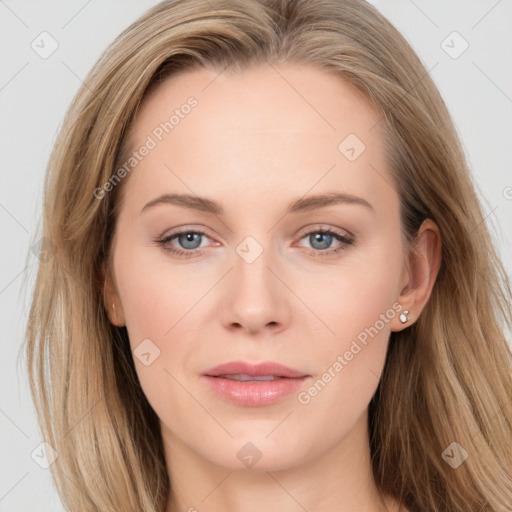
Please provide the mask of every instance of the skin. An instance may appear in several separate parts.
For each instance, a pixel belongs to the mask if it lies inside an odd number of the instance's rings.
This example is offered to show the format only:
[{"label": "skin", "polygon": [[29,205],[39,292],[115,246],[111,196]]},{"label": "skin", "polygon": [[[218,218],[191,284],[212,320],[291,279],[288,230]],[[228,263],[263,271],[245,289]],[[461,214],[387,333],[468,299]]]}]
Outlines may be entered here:
[{"label": "skin", "polygon": [[[160,419],[172,493],[166,512],[195,510],[248,512],[264,510],[301,511],[338,510],[364,512],[407,510],[389,496],[379,494],[372,479],[367,424],[368,405],[377,388],[384,363],[390,332],[407,328],[418,318],[430,295],[440,261],[440,235],[435,223],[427,219],[419,230],[416,259],[402,246],[398,196],[384,158],[383,140],[375,126],[380,117],[358,92],[339,78],[310,66],[257,66],[238,73],[203,69],[185,72],[162,83],[143,100],[130,138],[134,149],[140,147],[153,130],[192,95],[199,103],[138,165],[124,183],[122,203],[113,242],[113,274],[106,277],[109,316],[114,325],[126,325],[133,350],[148,337],[161,353],[148,367],[135,358],[136,369],[145,394]],[[355,338],[396,305],[409,312],[409,322],[403,326],[396,314],[308,404],[299,403],[296,392],[267,407],[242,407],[225,401],[208,388],[199,374],[215,365],[234,360],[276,361],[313,376],[301,391],[307,390],[348,349]],[[284,214],[286,207],[297,198],[328,192],[344,192],[367,200],[375,211],[359,204],[337,204],[305,212]],[[218,201],[226,211],[222,216],[169,204],[159,204],[141,213],[145,204],[165,193],[193,194]],[[318,225],[354,235],[355,241],[336,254],[322,255],[322,245],[307,235],[318,231]],[[192,250],[178,237],[166,245],[197,254],[188,258],[169,253],[155,241],[180,227],[208,232]],[[356,134],[367,148],[351,163],[337,148],[348,134]],[[264,249],[253,263],[247,263],[235,249],[249,235]],[[261,453],[261,460],[247,468],[236,455],[250,441]],[[334,237],[327,251],[344,245]]]}]

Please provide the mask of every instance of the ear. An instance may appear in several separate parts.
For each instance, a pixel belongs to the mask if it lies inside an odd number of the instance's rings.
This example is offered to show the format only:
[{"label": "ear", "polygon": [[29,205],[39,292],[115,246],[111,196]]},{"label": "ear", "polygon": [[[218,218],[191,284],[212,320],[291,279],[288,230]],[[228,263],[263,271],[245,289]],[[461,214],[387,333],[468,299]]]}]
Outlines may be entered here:
[{"label": "ear", "polygon": [[399,331],[412,325],[420,315],[428,301],[440,268],[441,260],[441,248],[442,244],[439,230],[436,224],[430,219],[426,219],[419,228],[415,242],[409,254],[402,274],[401,291],[398,301],[402,307],[399,313],[407,311],[407,321],[403,324],[398,314],[391,322],[391,331]]},{"label": "ear", "polygon": [[103,289],[103,295],[106,309],[110,322],[117,327],[123,327],[125,323],[124,313],[115,282],[115,280],[112,275],[112,272],[107,270],[105,263],[103,263],[101,269],[102,269]]}]

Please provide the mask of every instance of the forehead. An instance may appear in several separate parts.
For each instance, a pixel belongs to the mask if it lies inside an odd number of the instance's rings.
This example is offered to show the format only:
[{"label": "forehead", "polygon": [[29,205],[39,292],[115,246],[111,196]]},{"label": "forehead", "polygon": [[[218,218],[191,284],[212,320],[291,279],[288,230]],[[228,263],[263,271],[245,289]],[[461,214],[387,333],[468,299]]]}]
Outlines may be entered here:
[{"label": "forehead", "polygon": [[348,192],[375,195],[382,189],[385,167],[383,141],[379,131],[380,115],[356,89],[338,76],[308,66],[263,64],[238,72],[231,70],[220,71],[202,68],[179,73],[158,85],[144,98],[135,120],[131,137],[132,149],[137,149],[151,139],[153,147],[139,164],[129,181],[148,194],[162,192],[161,188],[170,185],[183,191],[211,195],[228,187],[241,198],[251,193],[275,195],[286,186],[294,196],[303,195],[315,186],[315,193],[335,187]]},{"label": "forehead", "polygon": [[[165,122],[193,96],[199,104],[193,110],[192,122],[197,117],[206,131],[216,126],[215,134],[239,129],[266,134],[281,133],[299,134],[306,132],[311,136],[325,137],[332,134],[335,140],[348,128],[361,135],[376,125],[381,116],[373,109],[361,92],[340,77],[308,65],[272,65],[262,64],[239,71],[230,69],[216,70],[201,68],[180,72],[152,88],[143,100],[135,121],[134,134],[140,137],[152,131],[156,123]],[[173,129],[172,136],[176,137],[188,121],[178,130]]]}]

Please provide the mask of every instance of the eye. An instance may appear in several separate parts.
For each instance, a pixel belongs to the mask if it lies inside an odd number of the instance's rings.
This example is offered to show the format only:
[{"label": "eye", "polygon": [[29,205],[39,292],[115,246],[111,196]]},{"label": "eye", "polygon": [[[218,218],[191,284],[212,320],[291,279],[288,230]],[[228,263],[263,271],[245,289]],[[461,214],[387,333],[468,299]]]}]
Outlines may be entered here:
[{"label": "eye", "polygon": [[[322,257],[331,256],[339,253],[354,243],[354,238],[351,234],[343,233],[331,228],[327,228],[320,226],[315,229],[306,232],[299,236],[301,241],[307,238],[312,247],[309,251],[310,255],[317,257]],[[166,251],[172,254],[182,257],[190,257],[202,255],[206,250],[201,248],[202,241],[206,238],[211,239],[205,231],[185,228],[158,239],[154,241]],[[340,245],[333,249],[331,247],[334,241]],[[214,242],[214,245],[220,245],[220,242]]]},{"label": "eye", "polygon": [[[354,243],[354,238],[351,234],[338,232],[339,231],[330,228],[319,227],[302,234],[301,240],[307,239],[314,250],[309,253],[315,257],[321,257],[334,255],[339,253]],[[340,245],[336,248],[332,249],[330,248],[336,240]]]},{"label": "eye", "polygon": [[[209,238],[206,232],[198,230],[185,229],[156,240],[157,243],[166,251],[176,255],[186,257],[197,256],[203,253],[205,251],[196,251],[200,248],[203,237]],[[172,243],[176,240],[178,247]],[[217,241],[215,244],[219,245]]]}]

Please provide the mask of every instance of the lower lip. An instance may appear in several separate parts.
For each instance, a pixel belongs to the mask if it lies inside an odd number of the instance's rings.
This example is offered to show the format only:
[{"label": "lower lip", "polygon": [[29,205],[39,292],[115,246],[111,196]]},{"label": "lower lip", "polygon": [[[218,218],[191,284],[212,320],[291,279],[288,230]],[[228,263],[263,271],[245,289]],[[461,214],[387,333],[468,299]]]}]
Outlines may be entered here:
[{"label": "lower lip", "polygon": [[256,407],[269,405],[277,402],[285,396],[299,389],[308,377],[294,378],[282,378],[270,381],[240,381],[218,377],[204,376],[204,377],[213,390],[222,397],[235,404],[241,406]]}]

